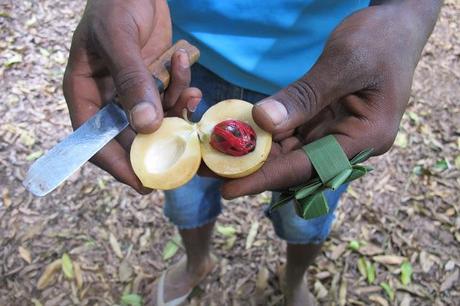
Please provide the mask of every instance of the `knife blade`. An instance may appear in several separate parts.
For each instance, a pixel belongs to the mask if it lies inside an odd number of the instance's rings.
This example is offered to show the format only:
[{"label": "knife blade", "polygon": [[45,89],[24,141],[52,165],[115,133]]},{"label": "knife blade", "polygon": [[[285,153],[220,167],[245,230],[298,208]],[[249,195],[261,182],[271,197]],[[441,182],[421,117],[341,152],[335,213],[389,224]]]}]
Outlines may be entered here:
[{"label": "knife blade", "polygon": [[[33,194],[37,196],[45,196],[56,188],[74,173],[109,142],[128,126],[129,123],[125,111],[113,100],[108,103],[92,117],[77,129],[52,148],[44,155],[38,159],[31,165],[23,182],[24,187]],[[171,58],[174,52],[180,49],[185,49],[189,57],[190,64],[195,63],[199,57],[199,50],[184,40],[180,40],[158,58],[149,68],[155,80],[158,89],[161,93],[169,85],[170,77],[169,70]]]}]

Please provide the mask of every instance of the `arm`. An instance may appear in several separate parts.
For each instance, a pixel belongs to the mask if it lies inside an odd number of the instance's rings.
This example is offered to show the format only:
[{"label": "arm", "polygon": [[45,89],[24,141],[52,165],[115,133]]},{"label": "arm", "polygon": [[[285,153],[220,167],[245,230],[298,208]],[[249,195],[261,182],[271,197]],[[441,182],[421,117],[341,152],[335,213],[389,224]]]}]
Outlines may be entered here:
[{"label": "arm", "polygon": [[256,193],[266,190],[280,190],[304,183],[310,178],[312,171],[310,162],[301,149],[302,146],[326,135],[334,135],[350,159],[365,148],[373,147],[375,154],[383,154],[390,148],[396,136],[401,119],[409,99],[413,74],[423,48],[435,24],[441,5],[441,1],[429,0],[409,0],[405,1],[379,1],[378,5],[372,6],[357,12],[344,20],[332,33],[321,56],[309,72],[300,79],[274,95],[259,102],[253,109],[253,117],[261,127],[273,133],[275,142],[270,158],[259,171],[247,177],[225,183],[222,190],[223,196],[227,198]]}]

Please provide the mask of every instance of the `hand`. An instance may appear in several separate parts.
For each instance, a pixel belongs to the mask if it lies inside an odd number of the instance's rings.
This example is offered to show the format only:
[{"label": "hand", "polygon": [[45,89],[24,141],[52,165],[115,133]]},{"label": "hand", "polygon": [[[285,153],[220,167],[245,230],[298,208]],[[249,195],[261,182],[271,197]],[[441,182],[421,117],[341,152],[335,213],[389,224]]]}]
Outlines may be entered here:
[{"label": "hand", "polygon": [[[267,190],[280,190],[305,183],[312,174],[312,167],[301,146],[327,135],[334,135],[350,159],[365,148],[373,148],[375,154],[382,154],[390,148],[394,140],[409,97],[413,74],[423,47],[434,25],[439,8],[439,1],[425,1],[413,1],[370,7],[356,13],[344,20],[332,34],[320,58],[308,74],[274,95],[259,102],[253,109],[253,117],[260,126],[274,135],[274,144],[268,160],[260,170],[249,176],[239,179],[227,181],[222,188],[223,198],[233,198],[238,196],[257,193]],[[434,2],[429,8],[428,2]]]},{"label": "hand", "polygon": [[166,0],[142,0],[136,1],[114,0],[89,0],[83,16],[74,34],[67,67],[64,78],[63,88],[73,127],[77,128],[98,111],[105,101],[109,101],[117,91],[120,103],[128,115],[130,126],[92,158],[91,162],[113,175],[117,180],[131,186],[141,193],[149,193],[149,189],[144,188],[132,170],[129,159],[129,150],[136,132],[147,133],[155,131],[160,125],[165,110],[168,115],[176,115],[186,106],[193,111],[201,97],[201,92],[195,88],[188,88],[190,81],[190,73],[188,57],[184,52],[177,52],[173,55],[171,67],[171,83],[164,95],[163,104],[148,68],[171,44],[171,22]]}]

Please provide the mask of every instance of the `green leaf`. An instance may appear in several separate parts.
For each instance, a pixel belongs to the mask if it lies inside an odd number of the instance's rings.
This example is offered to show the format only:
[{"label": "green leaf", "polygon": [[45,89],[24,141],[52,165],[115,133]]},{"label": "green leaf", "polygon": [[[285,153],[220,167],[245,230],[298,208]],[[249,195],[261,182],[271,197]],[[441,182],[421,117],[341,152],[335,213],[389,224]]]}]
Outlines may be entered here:
[{"label": "green leaf", "polygon": [[278,201],[274,203],[269,207],[269,211],[271,211],[278,208],[282,206],[294,198],[294,195],[289,193],[282,193],[280,196]]},{"label": "green leaf", "polygon": [[15,64],[22,62],[23,58],[24,57],[20,54],[18,53],[13,53],[11,56],[4,61],[4,65],[9,68]]},{"label": "green leaf", "polygon": [[372,284],[375,280],[376,276],[376,272],[375,265],[366,260],[366,265],[367,279],[369,284]]},{"label": "green leaf", "polygon": [[218,233],[225,237],[230,237],[235,235],[236,233],[236,229],[232,226],[223,226],[219,224],[218,223],[216,229]]},{"label": "green leaf", "polygon": [[360,257],[358,260],[358,269],[361,275],[366,278],[367,276],[366,266],[366,262],[364,257]]},{"label": "green leaf", "polygon": [[407,285],[411,282],[412,275],[413,271],[412,266],[409,262],[405,261],[407,262],[402,263],[400,268],[401,270],[401,283],[406,286]]},{"label": "green leaf", "polygon": [[326,199],[322,191],[321,193],[314,194],[306,198],[297,201],[300,205],[301,217],[307,220],[316,218],[325,215],[329,212],[329,207]]},{"label": "green leaf", "polygon": [[61,259],[62,261],[62,270],[64,274],[67,279],[72,279],[74,278],[74,274],[73,265],[72,261],[70,257],[67,253],[64,253]]},{"label": "green leaf", "polygon": [[386,282],[382,282],[380,285],[384,290],[388,296],[391,302],[392,300],[393,302],[395,295],[395,293],[393,289],[390,285],[390,284]]},{"label": "green leaf", "polygon": [[32,161],[38,159],[42,154],[43,156],[43,151],[41,150],[34,152],[28,155],[26,158],[27,161]]},{"label": "green leaf", "polygon": [[359,241],[355,240],[351,240],[348,245],[348,248],[354,251],[358,251],[361,245],[360,245]]},{"label": "green leaf", "polygon": [[413,124],[418,124],[420,122],[420,118],[419,117],[416,113],[408,111],[407,114]]},{"label": "green leaf", "polygon": [[335,190],[340,186],[349,178],[352,173],[353,170],[350,168],[348,169],[346,169],[341,172],[326,184],[329,187],[333,190]]},{"label": "green leaf", "polygon": [[163,260],[167,260],[174,256],[177,252],[179,248],[179,246],[177,243],[172,240],[170,240],[165,246],[163,252]]},{"label": "green leaf", "polygon": [[135,306],[142,306],[143,303],[142,298],[142,297],[136,294],[124,294],[121,299],[121,303],[124,305]]},{"label": "green leaf", "polygon": [[439,172],[442,172],[448,169],[449,168],[449,164],[447,160],[446,159],[442,159],[437,161],[434,167],[435,170]]},{"label": "green leaf", "polygon": [[300,199],[304,198],[310,195],[319,189],[322,185],[323,184],[319,181],[318,181],[311,184],[309,184],[296,192],[295,194],[295,198],[299,200]]},{"label": "green leaf", "polygon": [[360,163],[361,163],[367,160],[373,152],[374,150],[373,148],[369,148],[367,149],[366,149],[357,154],[356,156],[351,159],[350,164],[353,165]]},{"label": "green leaf", "polygon": [[406,133],[399,131],[401,132],[398,132],[397,136],[394,143],[395,143],[395,145],[403,149],[407,147],[408,143],[408,137]]}]

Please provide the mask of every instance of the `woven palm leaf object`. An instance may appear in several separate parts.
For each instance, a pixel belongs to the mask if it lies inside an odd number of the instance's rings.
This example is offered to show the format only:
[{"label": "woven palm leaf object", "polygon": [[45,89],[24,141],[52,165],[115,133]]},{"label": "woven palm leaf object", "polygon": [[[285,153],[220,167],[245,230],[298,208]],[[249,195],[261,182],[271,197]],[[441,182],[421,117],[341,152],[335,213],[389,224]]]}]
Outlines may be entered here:
[{"label": "woven palm leaf object", "polygon": [[324,195],[325,190],[335,190],[342,185],[357,179],[372,171],[371,167],[358,164],[368,160],[374,149],[365,149],[349,160],[334,136],[329,135],[304,146],[303,149],[310,160],[318,176],[309,181],[305,184],[291,188],[281,194],[279,200],[271,205],[269,210],[276,209],[293,201],[297,215],[305,220],[316,218],[328,214],[329,208],[327,201]]}]

